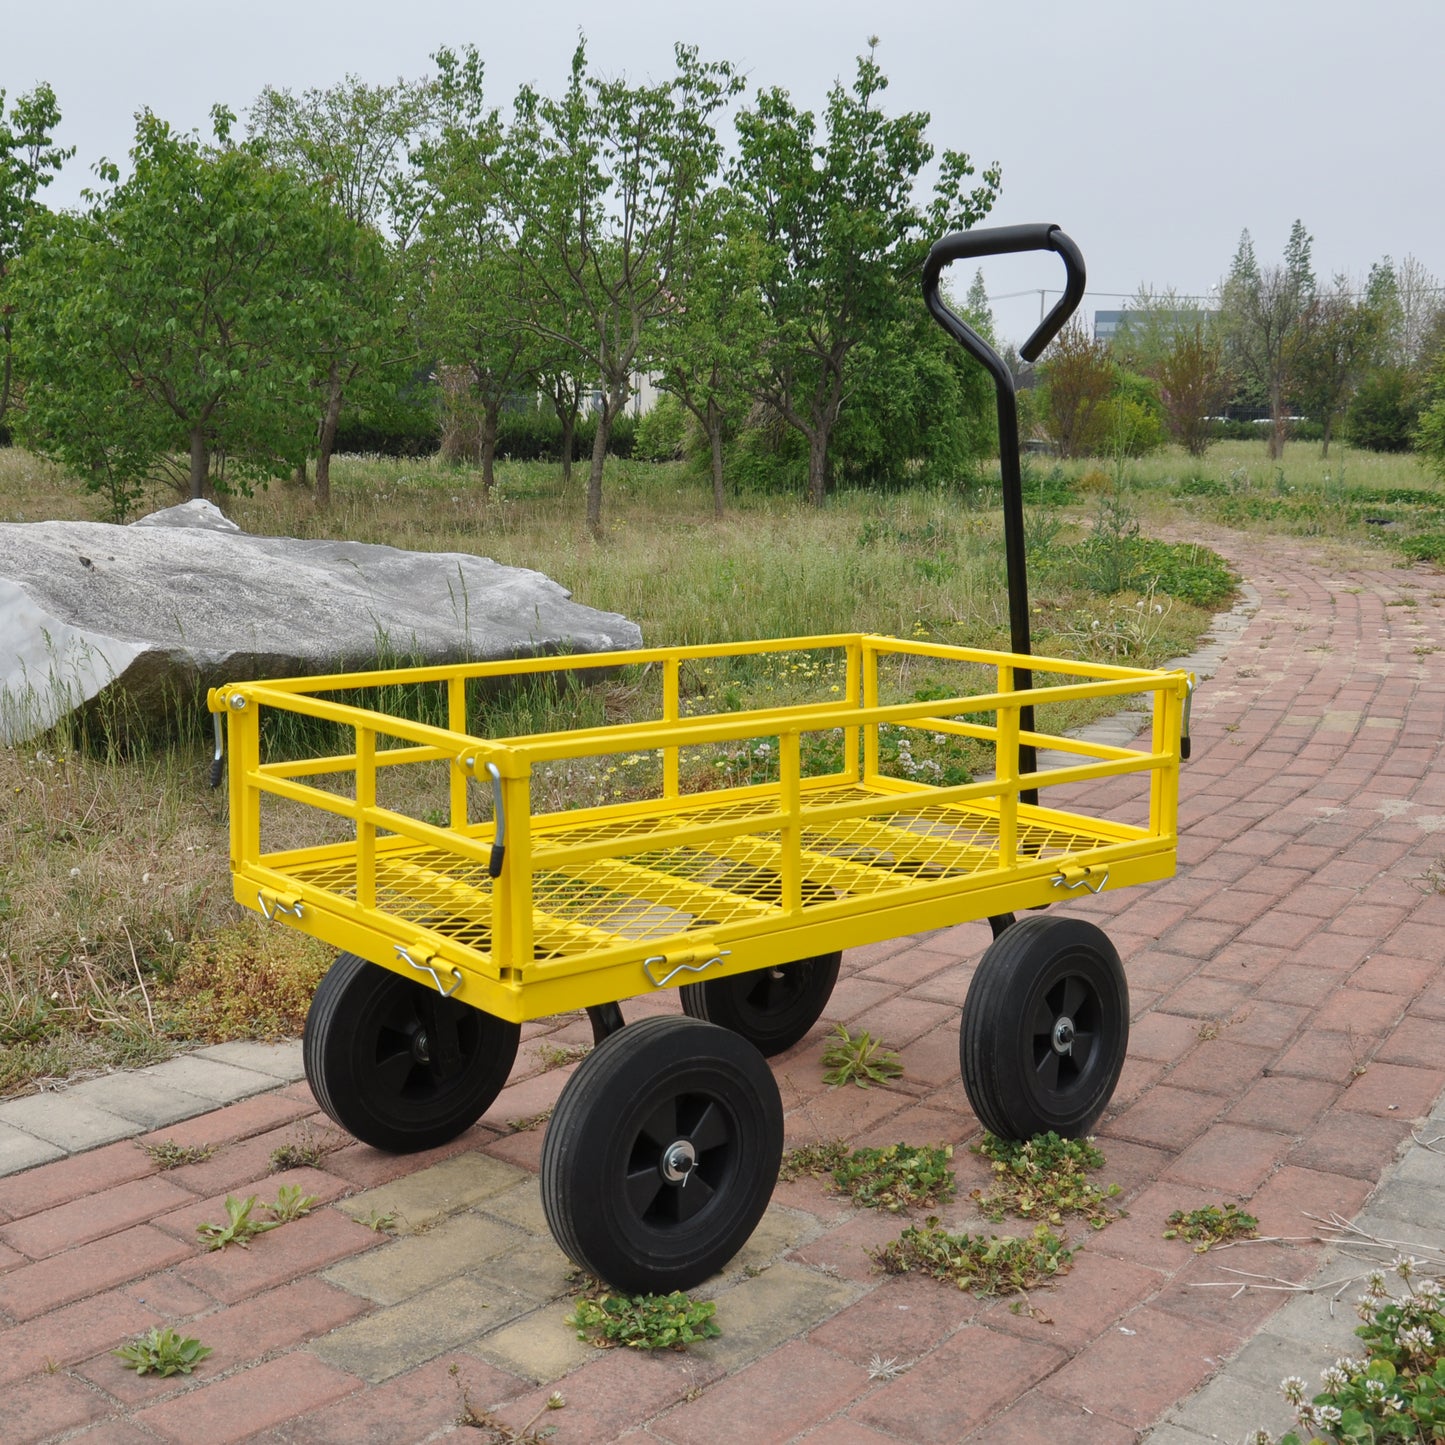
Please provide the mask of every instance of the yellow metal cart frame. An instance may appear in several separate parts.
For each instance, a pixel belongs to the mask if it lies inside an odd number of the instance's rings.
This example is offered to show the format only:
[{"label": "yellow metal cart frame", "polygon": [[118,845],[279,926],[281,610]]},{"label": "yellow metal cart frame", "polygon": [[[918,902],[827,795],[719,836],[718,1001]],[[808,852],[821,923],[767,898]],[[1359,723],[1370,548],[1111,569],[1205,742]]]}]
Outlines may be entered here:
[{"label": "yellow metal cart frame", "polygon": [[[802,1039],[826,1007],[844,948],[987,918],[995,938],[978,962],[962,1012],[959,1061],[969,1100],[984,1126],[1003,1136],[1086,1133],[1111,1098],[1128,1046],[1128,988],[1118,953],[1094,924],[1038,911],[1073,894],[1166,879],[1175,870],[1179,777],[1192,679],[1187,673],[1033,657],[1030,648],[1015,397],[1008,367],[940,298],[941,267],[958,258],[1044,248],[1064,258],[1066,293],[1020,353],[1033,361],[1083,297],[1083,259],[1056,226],[1029,226],[950,235],[930,252],[923,292],[933,316],[993,374],[998,397],[1011,639],[1007,653],[856,634],[453,665],[238,684],[212,690],[208,704],[228,736],[232,869],[237,900],[342,950],[314,997],[302,1043],[308,1081],[325,1111],[364,1142],[395,1151],[427,1148],[457,1136],[480,1117],[506,1083],[524,1020],[586,1008],[599,1043],[563,1086],[542,1144],[541,1201],[558,1244],[582,1267],[630,1291],[689,1289],[727,1262],[751,1233],[770,1200],[783,1148],[782,1102],[766,1059]],[[566,682],[644,669],[655,682],[656,714],[649,720],[503,738],[472,735],[478,692],[526,677]],[[687,670],[752,656],[761,667],[799,653],[833,655],[836,684],[815,700],[764,709],[702,712]],[[1144,695],[1153,713],[1147,743],[1127,748],[1042,731],[1035,714],[1054,705],[1114,703]],[[992,757],[992,776],[945,787],[900,774],[885,758],[884,738],[970,739]],[[597,757],[646,764],[623,802],[547,809],[534,785],[546,771]],[[970,683],[949,697],[884,703],[889,671],[914,664]],[[340,740],[326,756],[279,756],[266,719],[291,716],[296,737],[329,727]],[[701,752],[730,748],[768,765],[740,782],[718,784],[695,764]],[[683,1009],[624,1026],[619,1001],[675,988]],[[395,701],[416,686],[444,695],[445,726],[408,720]],[[1076,790],[1089,783],[1110,805],[1082,812]],[[323,825],[303,844],[295,840],[297,819]],[[437,793],[405,784],[441,774]]]},{"label": "yellow metal cart frame", "polygon": [[[210,703],[228,719],[233,884],[237,901],[512,1023],[608,1003],[698,978],[728,976],[836,949],[1043,906],[1078,888],[1112,888],[1169,877],[1175,861],[1180,726],[1191,683],[1187,674],[1045,659],[858,634],[255,682],[215,691]],[[652,663],[662,671],[662,715],[653,721],[499,740],[466,735],[467,686],[524,674],[581,674]],[[775,709],[682,716],[678,675],[687,661],[837,649],[847,658],[843,698]],[[535,815],[530,795],[533,768],[568,758],[656,753],[663,759],[655,798]],[[956,787],[933,787],[879,771],[879,729],[889,727],[979,739],[993,746],[994,777]],[[1153,730],[1147,752],[1029,731],[1020,724],[1025,707],[1146,694],[1153,700]],[[902,655],[987,667],[997,680],[984,695],[880,706],[879,660]],[[689,746],[763,742],[777,745],[777,781],[681,793],[679,759]],[[1106,778],[1142,775],[1148,818],[1137,825],[1021,801],[1021,794]],[[334,756],[261,762],[260,721],[267,708],[331,722],[352,734],[352,748]],[[450,818],[444,826],[378,804],[378,774],[439,763],[451,768]],[[266,798],[284,799],[344,819],[352,838],[309,848],[263,850],[261,820]],[[453,726],[443,730],[323,696],[429,682],[446,686]],[[836,729],[843,734],[843,767],[822,777],[802,775],[801,738]],[[468,822],[468,781],[482,780],[496,803],[494,819]],[[1068,755],[1068,765],[1020,773],[1019,744]],[[1027,693],[1012,684],[1021,667],[1036,674]]]}]

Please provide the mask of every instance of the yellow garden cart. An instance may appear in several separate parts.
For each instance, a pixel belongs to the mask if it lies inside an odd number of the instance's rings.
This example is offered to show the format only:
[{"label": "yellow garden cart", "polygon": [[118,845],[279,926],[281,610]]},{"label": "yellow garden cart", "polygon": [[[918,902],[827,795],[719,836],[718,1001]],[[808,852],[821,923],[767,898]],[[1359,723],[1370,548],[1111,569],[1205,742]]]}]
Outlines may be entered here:
[{"label": "yellow garden cart", "polygon": [[[1175,869],[1178,771],[1192,679],[1187,674],[1030,656],[1014,384],[1001,359],[941,302],[938,279],[948,261],[1005,251],[1049,248],[1065,259],[1069,290],[1022,352],[1036,358],[1083,295],[1083,261],[1058,228],[1037,226],[959,233],[933,247],[924,289],[932,314],[995,374],[999,406],[1012,636],[1009,653],[857,634],[412,668],[230,685],[209,694],[228,739],[232,867],[237,900],[343,950],[319,986],[303,1037],[307,1078],[325,1112],[361,1140],[393,1152],[436,1147],[474,1124],[505,1085],[524,1021],[586,1008],[599,1044],[565,1083],[544,1140],[540,1185],[555,1238],[576,1263],[627,1291],[688,1289],[721,1267],[752,1233],[773,1191],[784,1137],[780,1096],[766,1058],[798,1043],[825,1010],[844,948],[985,918],[995,929],[963,1006],[960,1067],[981,1121],[1000,1136],[1086,1132],[1108,1103],[1123,1063],[1128,1033],[1128,989],[1116,950],[1092,923],[1032,911],[1073,894],[1162,879]],[[564,690],[580,680],[624,676],[653,697],[651,720],[493,738],[468,731],[482,696],[527,683]],[[1147,746],[1124,749],[1039,730],[1035,710],[1145,694],[1153,704]],[[785,702],[738,711],[712,701],[707,679],[729,666],[791,681]],[[992,777],[950,780],[917,763],[925,750],[963,742],[988,750]],[[619,1001],[674,988],[683,1008],[624,1026]],[[1082,812],[1072,796],[1105,778],[1121,800],[1108,818]],[[583,773],[609,795],[592,807],[569,806],[558,790]],[[901,674],[934,679],[906,702],[883,701]],[[401,699],[431,698],[429,716]]]}]

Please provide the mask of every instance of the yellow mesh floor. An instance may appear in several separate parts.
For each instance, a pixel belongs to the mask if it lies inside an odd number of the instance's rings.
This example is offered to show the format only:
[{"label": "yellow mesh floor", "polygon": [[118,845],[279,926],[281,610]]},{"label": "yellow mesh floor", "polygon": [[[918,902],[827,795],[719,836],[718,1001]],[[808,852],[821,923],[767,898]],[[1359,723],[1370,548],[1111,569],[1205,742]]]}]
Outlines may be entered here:
[{"label": "yellow mesh floor", "polygon": [[[543,818],[536,820],[532,852],[535,952],[537,959],[595,951],[621,941],[662,939],[696,928],[766,920],[781,913],[781,835],[761,831],[702,845],[648,849],[647,841],[655,832],[773,813],[777,799],[762,797],[731,803],[705,803],[660,817],[638,816],[549,831]],[[843,899],[898,894],[912,886],[980,875],[998,867],[998,821],[982,809],[900,797],[894,809],[803,831],[802,888],[804,908]],[[489,957],[492,882],[485,867],[436,848],[417,846],[379,852],[375,869],[377,910],[448,937]],[[1116,834],[1032,824],[1023,816],[1019,829],[1019,854],[1048,860],[1063,859],[1118,840]],[[355,860],[345,857],[318,863],[292,863],[285,870],[295,879],[349,901],[356,898]],[[616,840],[617,856],[561,869],[548,866],[548,854],[564,847]],[[818,808],[874,796],[862,787],[809,792],[807,803]]]}]

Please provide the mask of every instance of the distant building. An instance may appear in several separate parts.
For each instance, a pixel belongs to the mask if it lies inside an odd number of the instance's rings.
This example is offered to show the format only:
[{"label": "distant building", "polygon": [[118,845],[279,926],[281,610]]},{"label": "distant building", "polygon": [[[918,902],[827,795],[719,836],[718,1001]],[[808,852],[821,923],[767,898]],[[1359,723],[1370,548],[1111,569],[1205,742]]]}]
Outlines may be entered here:
[{"label": "distant building", "polygon": [[1176,327],[1193,327],[1196,323],[1207,324],[1209,318],[1218,313],[1202,309],[1186,309],[1169,312],[1144,313],[1125,309],[1121,310],[1095,310],[1094,315],[1094,340],[1112,343],[1118,333],[1130,324],[1131,318],[1148,316],[1157,321],[1166,321]]}]

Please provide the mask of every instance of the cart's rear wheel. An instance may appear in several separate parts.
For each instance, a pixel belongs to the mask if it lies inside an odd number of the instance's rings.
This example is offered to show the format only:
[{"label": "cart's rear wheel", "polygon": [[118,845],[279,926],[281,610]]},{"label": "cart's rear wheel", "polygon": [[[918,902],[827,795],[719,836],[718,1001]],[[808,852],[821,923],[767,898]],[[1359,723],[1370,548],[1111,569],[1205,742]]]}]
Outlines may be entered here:
[{"label": "cart's rear wheel", "polygon": [[832,952],[773,967],[684,985],[679,988],[682,1009],[688,1016],[718,1024],[745,1038],[768,1058],[785,1051],[804,1037],[822,1013],[836,983],[841,965],[841,952]]},{"label": "cart's rear wheel", "polygon": [[564,1086],[547,1129],[541,1158],[541,1189],[545,1215],[558,1244],[578,1265],[627,1293],[664,1293],[696,1287],[732,1258],[752,1233],[769,1203],[781,1160],[784,1119],[776,1081],[759,1052],[739,1035],[703,1021],[673,1015],[644,1019],[608,1037],[585,1059]]},{"label": "cart's rear wheel", "polygon": [[414,1152],[446,1143],[473,1125],[500,1093],[516,1056],[520,1027],[452,999],[350,953],[341,953],[324,976],[309,1009],[303,1037],[303,1061],[309,1085],[326,1114],[364,1143],[394,1153]]},{"label": "cart's rear wheel", "polygon": [[1086,1134],[1104,1110],[1116,1086],[1128,1046],[1129,1014],[1127,982],[1116,950],[1102,931],[1084,920],[1034,914],[1006,928],[984,952],[964,1003],[960,1037],[960,1058],[964,1083],[972,1106],[985,1127],[1000,1138],[1020,1139],[1051,1130],[1068,1138]]}]

